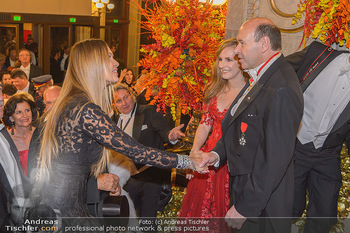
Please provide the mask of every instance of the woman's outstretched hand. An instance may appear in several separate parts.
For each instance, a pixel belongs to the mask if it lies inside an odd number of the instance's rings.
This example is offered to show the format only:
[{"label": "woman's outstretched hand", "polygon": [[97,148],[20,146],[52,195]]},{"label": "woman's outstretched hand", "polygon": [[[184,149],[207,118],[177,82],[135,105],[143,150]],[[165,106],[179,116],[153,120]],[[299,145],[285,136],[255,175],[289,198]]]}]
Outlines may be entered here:
[{"label": "woman's outstretched hand", "polygon": [[189,156],[191,160],[192,161],[194,166],[193,170],[194,170],[200,173],[209,173],[208,166],[201,166],[199,165],[203,163],[202,159],[203,161],[202,151],[192,151]]}]

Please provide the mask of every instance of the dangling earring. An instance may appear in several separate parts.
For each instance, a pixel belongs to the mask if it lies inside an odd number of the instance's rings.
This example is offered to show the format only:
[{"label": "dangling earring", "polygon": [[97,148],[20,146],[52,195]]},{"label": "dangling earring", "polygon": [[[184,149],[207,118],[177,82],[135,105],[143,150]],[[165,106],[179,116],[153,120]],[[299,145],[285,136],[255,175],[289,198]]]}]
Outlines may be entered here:
[{"label": "dangling earring", "polygon": [[14,121],[12,121],[11,130],[11,135],[14,135],[14,125],[15,125]]},{"label": "dangling earring", "polygon": [[32,124],[30,124],[29,130],[32,131]]}]

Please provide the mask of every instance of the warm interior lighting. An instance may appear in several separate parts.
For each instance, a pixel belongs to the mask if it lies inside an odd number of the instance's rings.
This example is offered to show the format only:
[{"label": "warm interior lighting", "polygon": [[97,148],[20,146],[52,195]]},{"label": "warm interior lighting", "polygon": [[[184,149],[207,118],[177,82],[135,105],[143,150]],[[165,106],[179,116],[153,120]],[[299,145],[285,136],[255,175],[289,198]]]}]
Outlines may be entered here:
[{"label": "warm interior lighting", "polygon": [[107,5],[107,8],[110,10],[114,9],[115,5],[111,3]]},{"label": "warm interior lighting", "polygon": [[104,4],[99,2],[100,3],[96,3],[96,7],[100,9],[102,9],[104,6]]},{"label": "warm interior lighting", "polygon": [[92,14],[94,14],[96,12],[100,13],[99,14],[99,16],[102,12],[109,13],[115,8],[115,5],[112,3],[110,3],[110,0],[91,0],[92,2]]}]

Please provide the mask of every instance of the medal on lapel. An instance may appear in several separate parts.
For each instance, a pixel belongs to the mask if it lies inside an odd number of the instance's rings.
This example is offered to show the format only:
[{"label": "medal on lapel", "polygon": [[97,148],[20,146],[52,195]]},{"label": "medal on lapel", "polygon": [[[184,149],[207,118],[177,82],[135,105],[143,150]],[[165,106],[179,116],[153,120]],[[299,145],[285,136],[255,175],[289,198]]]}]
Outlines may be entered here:
[{"label": "medal on lapel", "polygon": [[241,136],[239,140],[239,142],[241,146],[245,146],[246,142],[245,135],[246,129],[247,131],[248,124],[243,122],[241,122],[241,132],[242,132]]}]

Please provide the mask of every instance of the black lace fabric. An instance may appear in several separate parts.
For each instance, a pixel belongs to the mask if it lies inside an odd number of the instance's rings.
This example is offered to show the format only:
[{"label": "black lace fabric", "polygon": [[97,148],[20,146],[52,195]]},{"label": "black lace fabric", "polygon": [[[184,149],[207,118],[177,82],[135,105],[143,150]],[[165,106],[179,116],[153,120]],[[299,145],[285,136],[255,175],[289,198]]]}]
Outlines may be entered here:
[{"label": "black lace fabric", "polygon": [[113,121],[104,113],[100,107],[88,101],[84,98],[80,96],[75,96],[61,116],[58,127],[57,139],[59,144],[59,154],[51,163],[52,167],[49,180],[45,185],[37,184],[34,194],[40,203],[49,205],[62,216],[69,217],[80,217],[89,216],[88,210],[85,203],[86,199],[86,185],[88,177],[90,173],[91,166],[101,158],[103,146],[109,148],[125,155],[133,160],[137,163],[148,164],[165,168],[176,167],[178,155],[143,146],[119,129]]}]

